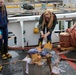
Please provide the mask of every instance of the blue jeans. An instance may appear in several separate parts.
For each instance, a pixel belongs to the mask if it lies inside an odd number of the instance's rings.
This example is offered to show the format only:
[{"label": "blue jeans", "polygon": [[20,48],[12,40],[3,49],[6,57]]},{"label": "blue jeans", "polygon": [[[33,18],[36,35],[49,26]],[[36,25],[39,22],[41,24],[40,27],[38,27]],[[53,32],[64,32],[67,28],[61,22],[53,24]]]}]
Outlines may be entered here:
[{"label": "blue jeans", "polygon": [[[8,28],[6,26],[5,28],[1,28],[0,30],[2,31],[2,39],[0,39],[0,47],[2,48],[3,46],[3,49],[1,51],[2,54],[6,54],[8,51],[7,46],[8,48]],[[4,41],[4,42],[3,43],[3,41]]]},{"label": "blue jeans", "polygon": [[[47,37],[47,43],[49,41],[51,44],[51,37],[52,31]],[[43,39],[40,34],[39,42],[42,42],[43,40]],[[45,35],[45,29],[44,27],[43,32]],[[48,32],[48,28],[47,27],[46,32]]]}]

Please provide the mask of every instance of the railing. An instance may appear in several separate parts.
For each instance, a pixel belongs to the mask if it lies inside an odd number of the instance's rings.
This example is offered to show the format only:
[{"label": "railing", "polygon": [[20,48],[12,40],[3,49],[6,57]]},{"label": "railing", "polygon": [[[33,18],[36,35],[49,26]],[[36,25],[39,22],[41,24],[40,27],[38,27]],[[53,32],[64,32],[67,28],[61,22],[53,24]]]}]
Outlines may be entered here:
[{"label": "railing", "polygon": [[[26,43],[28,41],[27,39],[30,38],[29,40],[31,40],[32,41],[32,38],[35,40],[35,42],[37,42],[38,39],[37,39],[39,35],[35,35],[31,31],[28,30],[33,30],[33,28],[34,26],[32,24],[34,24],[35,25],[36,22],[38,22],[39,19],[40,17],[40,15],[35,15],[36,16],[10,17],[10,18],[8,18],[10,23],[9,23],[9,26],[13,26],[13,25],[10,25],[10,24],[14,24],[14,28],[16,26],[18,27],[19,26],[20,27],[19,32],[20,34],[18,35],[17,30],[18,28],[16,30],[15,29],[12,29],[13,32],[16,32],[16,35],[18,39],[16,39],[19,40],[16,42],[21,41],[21,44],[19,44],[23,47],[26,45],[24,44],[25,42],[24,42],[24,37],[26,39]],[[56,14],[58,20],[58,24],[56,25],[54,32],[60,31],[60,32],[65,31],[68,27],[71,27],[74,23],[76,18],[76,13]],[[24,31],[28,32],[25,35],[23,34]],[[31,37],[27,37],[28,36],[28,33]],[[29,41],[30,43],[33,43]],[[27,27],[29,27],[28,29]],[[17,24],[14,23],[17,23]],[[16,25],[19,24],[19,25]],[[31,28],[29,29],[29,28]],[[31,38],[31,37],[33,37]],[[31,27],[32,26],[32,27]],[[12,28],[12,27],[11,27]],[[30,34],[29,33],[30,33]],[[36,36],[37,36],[37,37]],[[35,37],[36,37],[36,38]],[[27,38],[27,39],[26,39]],[[56,38],[55,38],[56,39]],[[36,39],[36,40],[35,40]],[[58,40],[58,39],[57,39]],[[36,44],[36,43],[35,44]]]}]

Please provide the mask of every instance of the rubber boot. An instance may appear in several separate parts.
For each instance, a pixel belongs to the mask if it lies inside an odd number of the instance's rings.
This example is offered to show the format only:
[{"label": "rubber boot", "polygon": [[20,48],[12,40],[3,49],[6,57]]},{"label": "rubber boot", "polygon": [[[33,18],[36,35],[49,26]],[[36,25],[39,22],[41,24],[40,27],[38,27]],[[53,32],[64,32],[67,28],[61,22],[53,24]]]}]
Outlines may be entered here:
[{"label": "rubber boot", "polygon": [[42,47],[42,44],[43,38],[39,38],[38,45],[38,46]]},{"label": "rubber boot", "polygon": [[12,55],[8,53],[8,46],[6,45],[4,45],[4,51],[7,58],[11,58],[12,56]]},{"label": "rubber boot", "polygon": [[51,42],[52,41],[48,40],[47,43],[51,44]]},{"label": "rubber boot", "polygon": [[0,72],[1,72],[3,68],[0,64]]},{"label": "rubber boot", "polygon": [[47,45],[48,43],[48,48],[51,49],[53,48],[53,46],[50,40],[49,42],[48,40]]},{"label": "rubber boot", "polygon": [[6,57],[5,52],[3,46],[1,46],[0,49],[1,51],[2,59],[4,59],[4,60],[8,58]]},{"label": "rubber boot", "polygon": [[41,46],[42,46],[42,42],[39,42],[38,45]]},{"label": "rubber boot", "polygon": [[41,47],[42,47],[42,41],[39,40],[38,42],[38,46]]}]

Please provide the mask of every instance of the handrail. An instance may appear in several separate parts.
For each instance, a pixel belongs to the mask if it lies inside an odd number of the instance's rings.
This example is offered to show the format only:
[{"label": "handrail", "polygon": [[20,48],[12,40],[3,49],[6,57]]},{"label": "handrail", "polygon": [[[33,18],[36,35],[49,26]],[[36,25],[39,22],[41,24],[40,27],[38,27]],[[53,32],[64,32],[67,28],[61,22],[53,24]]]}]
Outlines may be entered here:
[{"label": "handrail", "polygon": [[[24,43],[24,39],[23,38],[24,38],[23,30],[24,31],[24,25],[26,25],[27,26],[27,22],[30,22],[31,23],[31,21],[37,22],[39,19],[40,18],[40,15],[34,15],[34,16],[20,16],[20,17],[10,17],[8,18],[9,19],[9,22],[13,21],[12,22],[16,22],[16,21],[20,23],[18,25],[20,25],[20,32],[21,32],[21,35],[20,36],[22,37],[20,39],[21,40],[21,45],[24,48],[25,43]],[[64,14],[56,14],[57,18],[59,22],[58,22],[59,24],[57,26],[61,26],[62,27],[62,24],[64,22],[64,19],[66,21],[66,20],[72,20],[76,18],[76,13],[67,13],[66,14],[64,13]],[[65,30],[61,28],[60,31]],[[63,22],[62,23],[60,23],[63,20]],[[25,20],[26,24],[24,23]],[[53,31],[56,32],[57,30]],[[66,24],[70,26],[69,24]],[[68,23],[70,22],[68,21]],[[26,34],[27,35],[27,33]],[[19,38],[18,39],[19,40]],[[56,41],[54,40],[54,41]],[[31,24],[30,24],[31,25]],[[64,24],[63,25],[64,25]],[[10,25],[9,25],[10,26]],[[36,27],[37,27],[37,26]],[[58,40],[58,39],[57,39]],[[34,44],[35,44],[35,43]]]},{"label": "handrail", "polygon": [[[15,17],[10,17],[8,18],[9,20],[14,19],[27,21],[32,20],[39,20],[40,16],[41,15],[36,15],[32,16],[27,16]],[[60,20],[72,19],[76,18],[76,13],[69,13],[65,14],[55,14],[57,15],[57,19]]]},{"label": "handrail", "polygon": [[71,20],[76,19],[76,17],[71,17],[67,18],[60,18],[57,20]]}]

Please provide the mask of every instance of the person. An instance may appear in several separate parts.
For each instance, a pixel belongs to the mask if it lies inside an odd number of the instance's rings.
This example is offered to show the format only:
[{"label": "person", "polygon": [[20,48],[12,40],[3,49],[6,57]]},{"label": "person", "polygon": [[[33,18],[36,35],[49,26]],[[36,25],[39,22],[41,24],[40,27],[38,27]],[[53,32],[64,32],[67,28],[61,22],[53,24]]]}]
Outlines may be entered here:
[{"label": "person", "polygon": [[47,39],[48,40],[46,41],[51,43],[51,36],[53,29],[54,31],[55,26],[57,23],[57,18],[55,14],[49,10],[45,10],[40,17],[39,22],[39,26],[38,27],[40,31],[40,37],[38,43],[40,45],[42,45],[43,40]]},{"label": "person", "polygon": [[[2,33],[0,29],[0,39],[2,39]],[[0,73],[3,67],[1,65],[0,63]]]},{"label": "person", "polygon": [[0,49],[2,57],[2,59],[6,59],[12,57],[11,54],[8,53],[8,20],[6,7],[4,3],[4,0],[0,0],[0,29],[2,33],[2,39],[0,39]]}]

